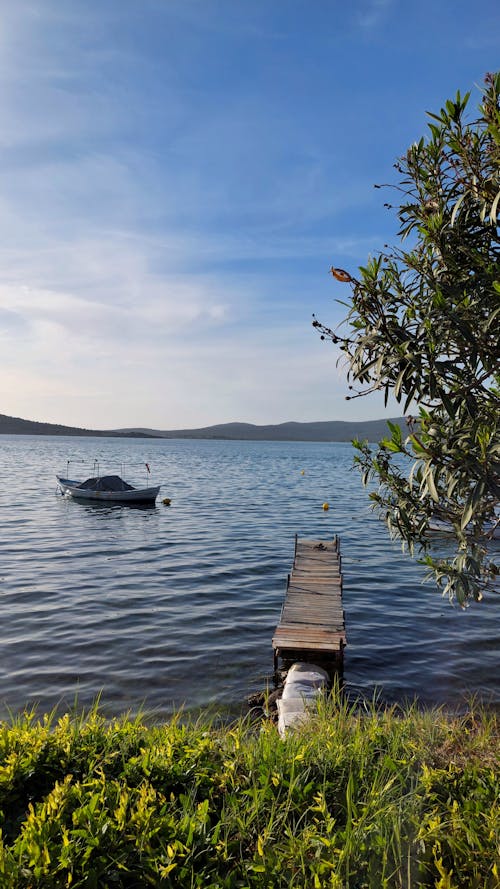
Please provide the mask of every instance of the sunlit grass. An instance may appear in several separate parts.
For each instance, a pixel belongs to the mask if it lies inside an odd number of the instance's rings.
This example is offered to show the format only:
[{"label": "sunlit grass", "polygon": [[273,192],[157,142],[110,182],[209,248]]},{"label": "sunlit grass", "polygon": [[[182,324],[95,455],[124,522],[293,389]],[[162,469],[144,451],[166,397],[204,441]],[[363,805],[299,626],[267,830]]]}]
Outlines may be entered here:
[{"label": "sunlit grass", "polygon": [[0,887],[26,887],[254,887],[396,887],[446,889],[498,889],[500,831],[497,717],[473,704],[467,714],[451,717],[441,712],[350,704],[336,692],[299,732],[281,740],[270,722],[257,728],[244,719],[226,729],[200,720],[189,724],[179,717],[162,726],[145,726],[140,718],[106,720],[96,707],[86,714],[42,717],[29,712],[0,725]]}]

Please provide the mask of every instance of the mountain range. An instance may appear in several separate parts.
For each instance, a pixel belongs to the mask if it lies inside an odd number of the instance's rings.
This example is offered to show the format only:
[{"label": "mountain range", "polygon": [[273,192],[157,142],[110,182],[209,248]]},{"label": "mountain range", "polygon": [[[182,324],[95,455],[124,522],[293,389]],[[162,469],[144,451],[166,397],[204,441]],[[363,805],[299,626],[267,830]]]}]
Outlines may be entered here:
[{"label": "mountain range", "polygon": [[[131,428],[107,430],[95,430],[27,420],[0,414],[0,434],[113,437],[206,439],[298,441],[349,441],[355,438],[375,441],[388,434],[387,419],[353,421],[284,422],[279,424],[259,425],[237,422],[227,423],[192,429],[162,430],[137,427]],[[402,427],[404,434],[407,430],[406,420],[402,417],[389,419]]]}]

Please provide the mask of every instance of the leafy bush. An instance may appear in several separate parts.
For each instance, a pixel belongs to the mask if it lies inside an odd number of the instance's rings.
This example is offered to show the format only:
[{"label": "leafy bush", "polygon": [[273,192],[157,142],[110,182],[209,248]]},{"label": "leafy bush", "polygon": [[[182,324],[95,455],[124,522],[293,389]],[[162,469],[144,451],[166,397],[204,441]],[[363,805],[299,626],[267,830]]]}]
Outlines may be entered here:
[{"label": "leafy bush", "polygon": [[448,717],[441,711],[425,713],[347,704],[337,693],[300,730],[281,741],[273,724],[255,728],[244,721],[222,729],[200,723],[183,725],[179,718],[164,726],[146,727],[139,719],[106,721],[95,708],[88,716],[37,719],[33,712],[0,727],[0,885],[6,889],[53,887],[235,887],[437,887],[447,889],[498,887],[500,826],[498,772],[498,727],[495,715],[473,710],[464,716]]}]

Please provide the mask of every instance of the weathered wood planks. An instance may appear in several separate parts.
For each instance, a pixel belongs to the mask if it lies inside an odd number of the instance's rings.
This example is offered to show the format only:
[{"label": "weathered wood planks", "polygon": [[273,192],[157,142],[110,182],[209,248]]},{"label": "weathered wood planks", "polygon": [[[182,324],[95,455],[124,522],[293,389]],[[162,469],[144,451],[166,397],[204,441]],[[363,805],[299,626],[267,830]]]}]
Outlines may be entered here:
[{"label": "weathered wood planks", "polygon": [[346,641],[344,612],[342,605],[342,586],[341,559],[338,537],[327,541],[299,540],[296,536],[294,560],[279,621],[272,639],[275,673],[278,666],[278,659],[288,660],[305,659],[312,656],[332,660],[341,665]]}]

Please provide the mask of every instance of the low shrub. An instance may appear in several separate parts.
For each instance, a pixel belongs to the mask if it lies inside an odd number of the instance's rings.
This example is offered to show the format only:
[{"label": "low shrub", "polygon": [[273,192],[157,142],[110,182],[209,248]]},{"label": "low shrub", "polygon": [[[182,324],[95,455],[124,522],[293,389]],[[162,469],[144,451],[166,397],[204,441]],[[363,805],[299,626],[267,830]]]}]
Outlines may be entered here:
[{"label": "low shrub", "polygon": [[467,714],[451,716],[440,710],[420,712],[416,707],[380,709],[376,704],[349,704],[335,692],[299,731],[281,741],[273,724],[251,725],[246,719],[224,729],[202,721],[185,724],[179,716],[163,726],[147,726],[138,718],[107,721],[95,707],[89,714],[39,717],[32,711],[0,725],[0,886],[4,889],[79,887],[201,887],[215,889],[278,887],[351,889],[401,887],[408,889],[498,889],[500,829],[497,716],[472,704]]}]

